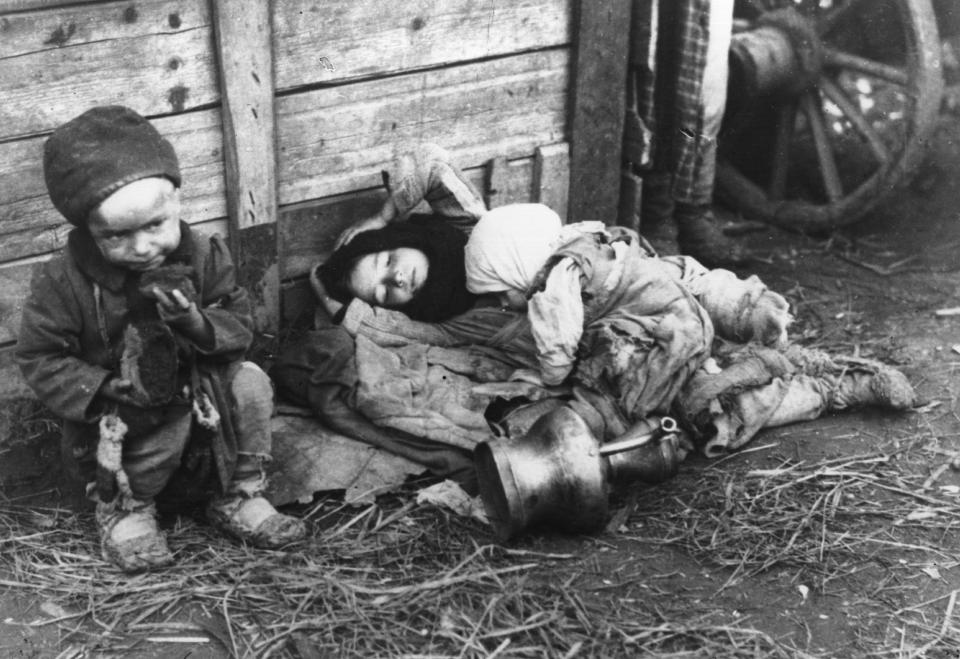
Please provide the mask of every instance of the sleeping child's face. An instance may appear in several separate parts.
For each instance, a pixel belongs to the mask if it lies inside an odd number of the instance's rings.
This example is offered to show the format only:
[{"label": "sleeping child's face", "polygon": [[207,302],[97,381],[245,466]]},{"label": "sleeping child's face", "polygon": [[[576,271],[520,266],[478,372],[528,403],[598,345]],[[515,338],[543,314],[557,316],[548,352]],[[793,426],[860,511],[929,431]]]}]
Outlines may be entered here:
[{"label": "sleeping child's face", "polygon": [[412,300],[426,282],[429,270],[429,261],[425,253],[417,248],[401,247],[393,249],[370,253],[358,258],[351,269],[347,283],[348,287],[353,295],[371,305],[391,308],[402,306]]},{"label": "sleeping child's face", "polygon": [[124,186],[105,199],[89,216],[87,228],[105,259],[113,265],[135,271],[148,271],[159,267],[179,245],[181,239],[180,224],[180,192],[168,178],[152,177],[138,180]]}]

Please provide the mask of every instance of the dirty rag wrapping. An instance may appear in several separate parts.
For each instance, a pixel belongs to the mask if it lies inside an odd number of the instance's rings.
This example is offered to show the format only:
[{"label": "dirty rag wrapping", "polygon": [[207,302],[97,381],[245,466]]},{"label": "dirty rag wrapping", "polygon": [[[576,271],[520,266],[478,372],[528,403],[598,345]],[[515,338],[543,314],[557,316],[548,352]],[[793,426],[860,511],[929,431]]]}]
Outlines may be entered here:
[{"label": "dirty rag wrapping", "polygon": [[[586,308],[591,321],[580,342],[580,359],[567,387],[549,388],[535,381],[517,381],[516,363],[493,346],[432,346],[414,339],[400,340],[398,332],[380,346],[378,334],[351,336],[343,326],[329,326],[310,331],[300,340],[287,346],[272,373],[282,396],[313,409],[333,430],[419,462],[439,476],[469,468],[469,454],[476,443],[494,437],[483,412],[496,399],[536,401],[551,397],[563,400],[584,417],[599,439],[610,441],[647,414],[672,412],[677,400],[690,411],[682,417],[701,424],[704,441],[714,434],[712,413],[729,413],[732,405],[717,407],[717,401],[731,392],[767,386],[777,377],[788,377],[793,369],[776,349],[759,350],[766,363],[751,351],[735,352],[722,365],[731,367],[722,379],[707,379],[700,366],[709,355],[712,324],[687,283],[678,286],[677,265],[644,255],[641,243],[624,234],[631,253],[625,260],[615,258],[607,240],[587,233],[556,255],[573,258],[584,270],[586,279],[600,283]],[[701,286],[697,291],[713,297],[710,307],[720,314],[733,317],[730,311],[748,309],[764,287],[753,282],[740,288]],[[751,408],[740,412],[753,422],[739,436],[744,443],[767,421],[780,400],[772,388]],[[729,327],[720,322],[725,333],[750,333],[740,323]],[[716,291],[734,290],[728,301]],[[690,272],[703,273],[687,262]],[[686,396],[677,397],[686,386]]]},{"label": "dirty rag wrapping", "polygon": [[285,346],[270,374],[276,383],[279,394],[291,402],[311,408],[327,426],[339,433],[417,462],[435,474],[453,479],[467,487],[475,484],[469,452],[459,446],[427,440],[404,431],[378,426],[356,409],[356,392],[358,380],[354,339],[341,326],[330,326],[307,332]]},{"label": "dirty rag wrapping", "polygon": [[471,454],[476,444],[495,437],[484,415],[489,405],[498,399],[535,401],[569,394],[568,388],[548,388],[526,381],[510,381],[514,366],[498,358],[496,350],[479,347],[444,348],[413,341],[401,346],[382,347],[362,335],[355,340],[341,326],[330,326],[310,331],[285,347],[271,373],[283,398],[311,408],[328,427],[345,435],[415,461],[439,476],[451,478],[470,488],[475,478]]}]

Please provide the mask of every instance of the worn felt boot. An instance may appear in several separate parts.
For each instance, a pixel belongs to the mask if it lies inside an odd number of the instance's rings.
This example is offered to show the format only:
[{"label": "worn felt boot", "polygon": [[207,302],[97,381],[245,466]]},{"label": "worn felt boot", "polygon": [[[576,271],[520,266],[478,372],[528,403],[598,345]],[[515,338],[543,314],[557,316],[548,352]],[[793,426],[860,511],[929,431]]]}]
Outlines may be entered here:
[{"label": "worn felt boot", "polygon": [[910,409],[914,404],[916,398],[914,390],[904,374],[895,369],[881,365],[873,372],[853,372],[843,375],[838,381],[830,402],[830,408],[839,410],[851,407],[873,405],[898,410]]},{"label": "worn felt boot", "polygon": [[708,206],[691,205],[678,203],[675,207],[674,216],[677,226],[679,247],[682,253],[693,257],[709,268],[729,267],[746,264],[749,260],[749,255],[741,245],[724,234]]},{"label": "worn felt boot", "polygon": [[235,475],[234,480],[227,494],[211,501],[207,507],[207,517],[211,524],[223,532],[240,540],[261,548],[277,548],[303,539],[307,531],[302,520],[278,512],[263,495],[267,482],[261,471],[257,473],[239,473]]},{"label": "worn felt boot", "polygon": [[784,356],[803,373],[820,381],[827,406],[833,410],[841,410],[853,407],[872,405],[901,410],[912,408],[916,401],[916,394],[910,382],[902,372],[881,362],[871,359],[841,355],[831,355],[823,351],[792,344],[783,351]]},{"label": "worn felt boot", "polygon": [[173,557],[162,534],[158,528],[156,507],[152,500],[146,501],[132,499],[125,501],[122,505],[117,501],[107,503],[97,502],[96,518],[100,534],[102,557],[126,572],[137,572],[151,570],[167,566],[173,563]]}]

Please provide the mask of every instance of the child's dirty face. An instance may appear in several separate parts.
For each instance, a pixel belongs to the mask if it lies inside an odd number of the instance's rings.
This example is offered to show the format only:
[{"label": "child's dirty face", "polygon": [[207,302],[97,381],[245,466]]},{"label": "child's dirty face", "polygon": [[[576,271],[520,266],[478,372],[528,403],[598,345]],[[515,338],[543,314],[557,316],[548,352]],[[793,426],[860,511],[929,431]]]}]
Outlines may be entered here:
[{"label": "child's dirty face", "polygon": [[135,181],[121,188],[108,197],[89,215],[88,228],[96,244],[107,261],[114,265],[136,271],[148,271],[160,266],[179,245],[181,238],[179,221],[180,215],[180,191],[166,178],[153,177]]},{"label": "child's dirty face", "polygon": [[386,307],[398,307],[410,302],[421,289],[426,281],[429,270],[429,260],[424,252],[416,248],[403,247],[367,254],[359,258],[352,267],[348,281],[348,287],[354,296],[372,305]]}]

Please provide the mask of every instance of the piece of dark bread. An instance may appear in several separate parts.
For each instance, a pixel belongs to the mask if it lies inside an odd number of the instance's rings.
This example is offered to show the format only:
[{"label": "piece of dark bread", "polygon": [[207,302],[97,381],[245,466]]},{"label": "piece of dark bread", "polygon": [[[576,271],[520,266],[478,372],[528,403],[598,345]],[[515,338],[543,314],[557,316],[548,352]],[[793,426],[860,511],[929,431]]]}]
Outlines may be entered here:
[{"label": "piece of dark bread", "polygon": [[144,272],[140,275],[139,292],[147,298],[155,299],[154,289],[158,288],[168,294],[173,290],[178,289],[189,301],[198,302],[197,293],[193,281],[194,267],[184,264],[172,264],[161,266],[153,270]]}]

